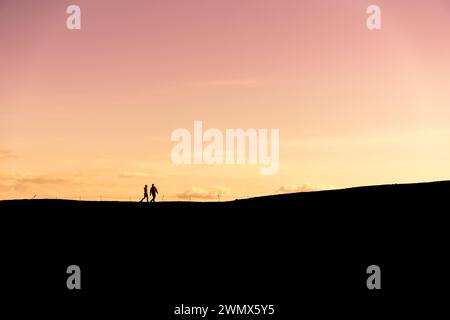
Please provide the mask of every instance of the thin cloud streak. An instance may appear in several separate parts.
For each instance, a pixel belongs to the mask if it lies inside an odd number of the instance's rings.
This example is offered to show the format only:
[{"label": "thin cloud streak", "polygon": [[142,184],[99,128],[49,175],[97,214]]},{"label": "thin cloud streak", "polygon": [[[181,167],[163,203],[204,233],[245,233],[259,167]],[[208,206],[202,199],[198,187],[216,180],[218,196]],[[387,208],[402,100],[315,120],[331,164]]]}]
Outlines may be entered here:
[{"label": "thin cloud streak", "polygon": [[188,190],[184,191],[183,193],[177,194],[177,198],[184,200],[200,199],[203,200],[220,200],[220,197],[224,196],[229,193],[229,189],[225,187],[216,186],[211,189],[207,190],[207,189],[195,186],[193,186]]},{"label": "thin cloud streak", "polygon": [[323,184],[319,185],[308,184],[298,185],[293,184],[291,185],[284,185],[277,189],[275,193],[289,193],[308,192],[317,191],[334,189],[334,187],[332,186]]}]

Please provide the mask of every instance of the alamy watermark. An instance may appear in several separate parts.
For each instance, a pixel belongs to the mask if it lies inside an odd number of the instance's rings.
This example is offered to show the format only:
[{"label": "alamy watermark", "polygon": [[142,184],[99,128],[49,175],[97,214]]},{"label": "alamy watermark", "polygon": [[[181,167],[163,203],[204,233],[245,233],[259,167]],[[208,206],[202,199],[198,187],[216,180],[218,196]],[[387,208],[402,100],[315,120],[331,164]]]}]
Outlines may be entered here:
[{"label": "alamy watermark", "polygon": [[279,167],[279,129],[270,129],[270,135],[268,129],[226,129],[225,132],[215,128],[211,128],[204,130],[202,121],[194,121],[193,130],[193,134],[187,129],[183,128],[179,128],[173,131],[171,135],[171,140],[178,143],[172,148],[171,155],[171,159],[174,164],[179,165],[201,164],[214,165],[249,164],[261,166],[260,171],[261,175],[274,175],[278,173]]},{"label": "alamy watermark", "polygon": [[[66,26],[68,30],[81,30],[81,7],[75,4],[71,4],[66,9],[66,13],[70,15],[66,18]],[[381,30],[381,10],[379,6],[374,4],[368,6],[366,10],[366,14],[369,14],[366,21],[366,25],[369,30]]]},{"label": "alamy watermark", "polygon": [[81,30],[81,8],[77,5],[73,4],[75,5],[69,5],[66,9],[66,13],[70,15],[66,18],[66,28],[69,30]]},{"label": "alamy watermark", "polygon": [[371,5],[367,7],[366,12],[366,13],[370,15],[367,19],[366,22],[367,29],[372,30],[381,30],[381,8],[377,5]]}]

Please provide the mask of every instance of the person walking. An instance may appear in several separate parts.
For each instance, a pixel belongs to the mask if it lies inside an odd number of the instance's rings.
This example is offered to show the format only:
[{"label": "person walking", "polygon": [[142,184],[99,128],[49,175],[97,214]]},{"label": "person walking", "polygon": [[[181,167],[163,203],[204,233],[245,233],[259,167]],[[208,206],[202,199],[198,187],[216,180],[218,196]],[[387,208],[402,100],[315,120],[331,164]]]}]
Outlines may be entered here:
[{"label": "person walking", "polygon": [[146,201],[149,202],[148,191],[148,187],[146,184],[144,187],[144,196],[141,200],[140,202],[143,202],[144,199],[148,200]]},{"label": "person walking", "polygon": [[158,191],[155,185],[153,183],[152,186],[150,190],[150,192],[152,196],[151,202],[155,202],[156,198],[156,194],[158,194]]}]

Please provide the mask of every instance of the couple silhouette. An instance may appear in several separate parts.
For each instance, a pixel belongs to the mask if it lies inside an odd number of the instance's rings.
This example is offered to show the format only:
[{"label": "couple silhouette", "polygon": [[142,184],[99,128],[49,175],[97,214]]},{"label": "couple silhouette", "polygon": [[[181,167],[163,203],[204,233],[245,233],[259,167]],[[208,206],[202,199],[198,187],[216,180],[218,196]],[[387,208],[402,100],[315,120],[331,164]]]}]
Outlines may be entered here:
[{"label": "couple silhouette", "polygon": [[[150,202],[155,202],[156,198],[156,194],[158,194],[158,191],[155,185],[153,183],[150,189],[150,193],[152,196],[152,198]],[[144,187],[144,196],[141,200],[140,202],[143,202],[144,199],[146,199],[148,203],[149,202],[148,191],[148,187],[146,184]]]}]

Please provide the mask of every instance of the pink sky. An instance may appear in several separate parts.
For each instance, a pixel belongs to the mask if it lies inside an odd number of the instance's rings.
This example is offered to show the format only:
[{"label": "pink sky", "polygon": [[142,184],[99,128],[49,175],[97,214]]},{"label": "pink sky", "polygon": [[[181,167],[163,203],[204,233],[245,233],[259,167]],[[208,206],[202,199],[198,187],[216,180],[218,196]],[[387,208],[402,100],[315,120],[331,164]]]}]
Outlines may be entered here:
[{"label": "pink sky", "polygon": [[[411,0],[385,1],[344,0],[340,1],[260,0],[62,1],[0,0],[0,199],[39,197],[133,200],[140,199],[143,185],[155,183],[166,201],[192,197],[200,200],[229,199],[288,191],[334,188],[371,184],[413,182],[450,179],[450,2],[442,0],[416,1]],[[169,137],[176,128],[192,129],[194,120],[202,120],[207,128],[276,128],[280,130],[280,171],[274,176],[261,176],[255,165],[174,166],[169,154],[174,144]],[[370,32],[366,27],[366,8],[372,4],[380,5],[382,12],[382,30]],[[66,30],[66,7],[71,4],[80,5],[82,14],[82,30]]]}]

